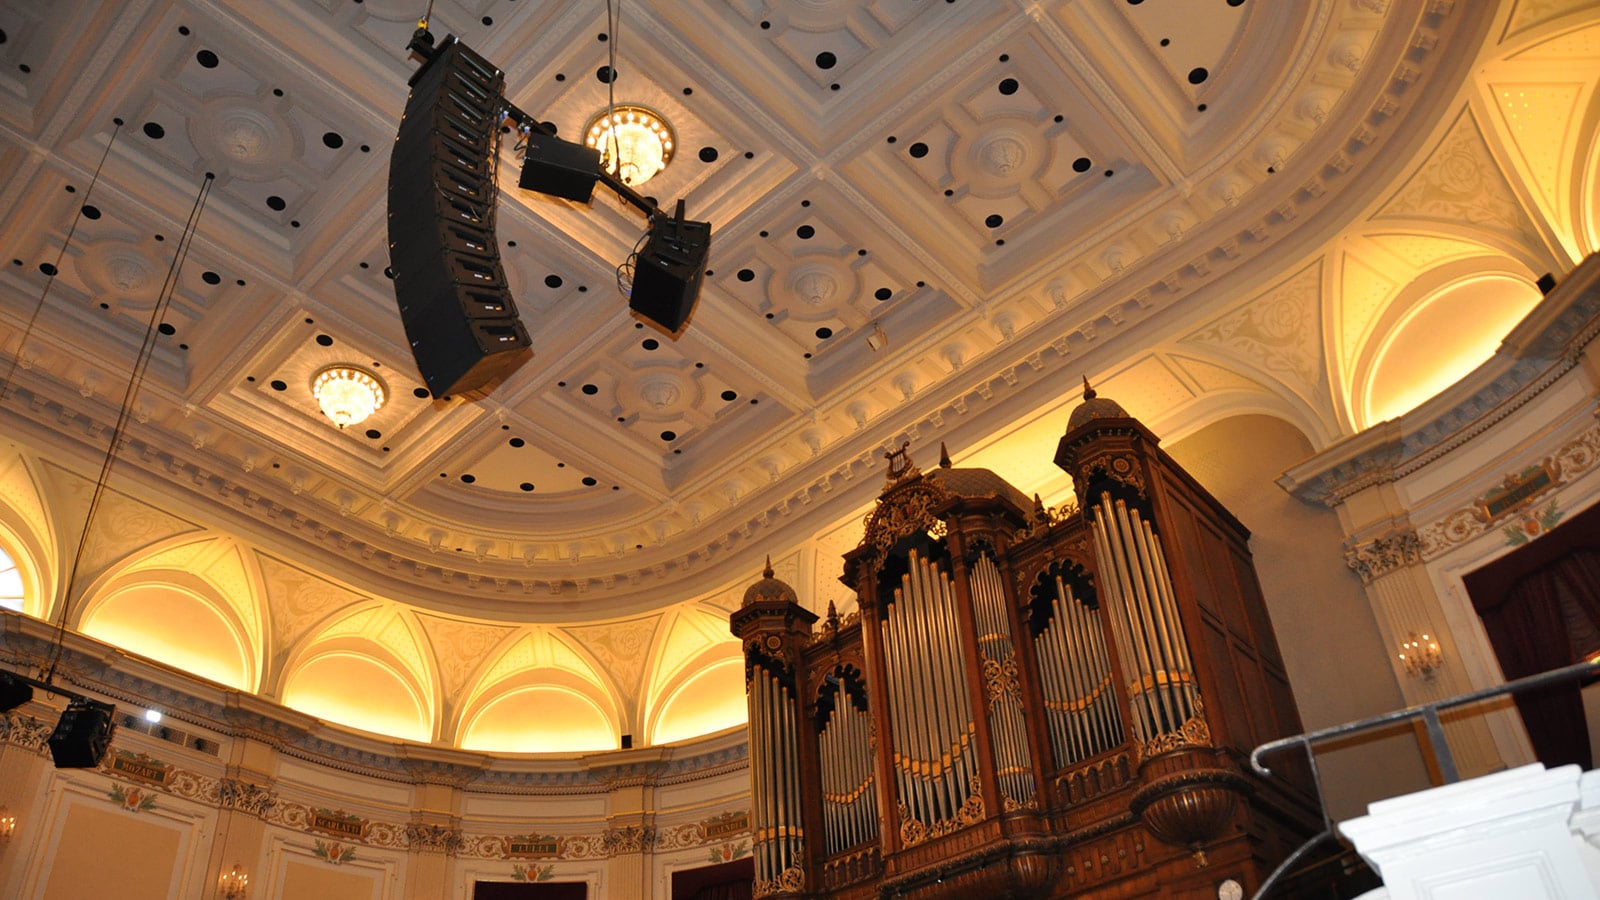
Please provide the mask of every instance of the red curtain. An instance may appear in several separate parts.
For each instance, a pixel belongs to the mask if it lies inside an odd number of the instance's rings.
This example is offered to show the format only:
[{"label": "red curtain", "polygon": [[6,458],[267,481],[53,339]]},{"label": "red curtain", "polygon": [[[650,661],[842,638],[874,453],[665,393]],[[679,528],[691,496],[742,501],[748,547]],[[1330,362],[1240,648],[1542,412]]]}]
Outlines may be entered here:
[{"label": "red curtain", "polygon": [[[1572,633],[1600,628],[1600,507],[1594,507],[1566,521],[1551,533],[1467,576],[1464,582],[1508,681],[1574,663],[1599,648],[1574,645]],[[1591,768],[1592,754],[1579,685],[1572,683],[1517,695],[1516,702],[1539,760],[1551,767],[1571,763]],[[1572,623],[1583,620],[1592,628],[1574,629]]]}]

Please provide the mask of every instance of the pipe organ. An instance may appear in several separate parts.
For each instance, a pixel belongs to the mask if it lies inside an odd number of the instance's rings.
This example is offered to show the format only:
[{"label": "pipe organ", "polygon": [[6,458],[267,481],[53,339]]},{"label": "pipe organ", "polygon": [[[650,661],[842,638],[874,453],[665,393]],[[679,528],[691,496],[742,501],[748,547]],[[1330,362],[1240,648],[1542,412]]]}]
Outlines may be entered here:
[{"label": "pipe organ", "polygon": [[843,581],[856,595],[858,611],[817,616],[768,568],[730,619],[746,655],[756,872],[755,897],[916,897],[1215,896],[1215,885],[1230,877],[1251,888],[1317,826],[1308,780],[1257,781],[1243,762],[1252,746],[1302,730],[1250,561],[1245,529],[1167,456],[1144,426],[1086,387],[1054,460],[1072,476],[1078,506],[1049,511],[987,470],[953,468],[947,458],[926,474],[912,464],[906,446],[889,455],[889,477],[858,547],[845,555]]}]

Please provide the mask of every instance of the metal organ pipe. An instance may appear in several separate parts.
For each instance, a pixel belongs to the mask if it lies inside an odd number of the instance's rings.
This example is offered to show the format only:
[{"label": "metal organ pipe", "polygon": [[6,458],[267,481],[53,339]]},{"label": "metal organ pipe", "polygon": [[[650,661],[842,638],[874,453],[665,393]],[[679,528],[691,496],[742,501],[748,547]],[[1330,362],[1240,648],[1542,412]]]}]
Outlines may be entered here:
[{"label": "metal organ pipe", "polygon": [[1128,696],[1135,712],[1135,730],[1140,742],[1148,742],[1160,734],[1178,732],[1195,713],[1197,706],[1191,665],[1168,572],[1158,538],[1136,510],[1104,493],[1094,508],[1096,550],[1106,588],[1106,607],[1113,610],[1112,622],[1120,656],[1133,671],[1124,674],[1132,677]]},{"label": "metal organ pipe", "polygon": [[783,680],[764,665],[757,664],[750,667],[749,695],[751,734],[752,803],[755,831],[754,854],[758,881],[775,882],[788,869],[799,865],[803,833],[800,816],[801,804],[798,788],[798,756],[795,699]]},{"label": "metal organ pipe", "polygon": [[1146,689],[1154,698],[1161,714],[1153,733],[1165,733],[1175,730],[1182,720],[1165,685],[1168,671],[1161,648],[1160,630],[1153,621],[1154,605],[1146,590],[1144,561],[1140,559],[1130,526],[1127,506],[1119,500],[1112,509],[1113,539],[1119,561],[1124,565],[1125,582],[1133,588],[1127,609],[1134,626],[1135,644],[1142,648]]},{"label": "metal organ pipe", "polygon": [[875,830],[869,830],[869,824],[876,819],[876,805],[871,767],[868,716],[854,706],[847,692],[841,688],[834,709],[820,737],[824,808],[827,827],[826,853],[833,856],[875,835]]},{"label": "metal organ pipe", "polygon": [[971,752],[973,722],[962,659],[959,631],[954,611],[955,595],[949,577],[935,564],[913,551],[887,610],[882,630],[889,680],[889,714],[896,783],[907,816],[929,826],[956,816],[976,781],[975,754]]},{"label": "metal organ pipe", "polygon": [[[996,754],[997,780],[1002,794],[1015,804],[1025,804],[1034,798],[1031,754],[1028,747],[1020,695],[1015,685],[1003,683],[997,693],[989,694],[990,726]],[[1002,577],[994,560],[988,553],[982,553],[970,568],[969,572],[980,651],[988,664],[1015,669],[1016,663]]]},{"label": "metal organ pipe", "polygon": [[1111,667],[1098,613],[1075,598],[1069,585],[1057,575],[1049,622],[1035,640],[1053,752],[1058,766],[1066,766],[1110,750],[1123,742],[1122,727],[1111,685]]}]

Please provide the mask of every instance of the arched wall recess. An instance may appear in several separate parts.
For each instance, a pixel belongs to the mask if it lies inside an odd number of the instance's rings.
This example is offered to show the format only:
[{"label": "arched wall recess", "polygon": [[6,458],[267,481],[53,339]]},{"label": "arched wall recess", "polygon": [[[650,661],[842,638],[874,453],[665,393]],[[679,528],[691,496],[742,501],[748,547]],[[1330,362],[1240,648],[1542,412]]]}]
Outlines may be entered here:
[{"label": "arched wall recess", "polygon": [[[586,713],[580,716],[582,727],[595,732],[585,743],[597,744],[598,749],[615,749],[618,734],[628,732],[632,725],[622,701],[588,654],[557,629],[533,629],[505,645],[506,649],[478,671],[473,682],[462,691],[441,736],[442,742],[459,744],[468,734],[473,723],[480,720],[483,710],[512,694],[542,687],[558,687],[582,695],[599,711],[606,724],[604,739]],[[475,739],[485,743],[498,741],[515,743],[516,729],[494,737],[488,730],[480,732]]]},{"label": "arched wall recess", "polygon": [[430,705],[421,687],[385,649],[362,639],[336,640],[304,656],[286,673],[281,700],[284,705],[337,724],[412,741],[429,742],[434,738]]},{"label": "arched wall recess", "polygon": [[28,542],[0,520],[0,562],[0,606],[42,618],[47,614],[48,597],[40,577],[40,567],[33,561],[35,556],[27,551]]},{"label": "arched wall recess", "polygon": [[[648,744],[664,744],[688,739],[747,723],[748,711],[743,694],[744,662],[736,644],[732,655],[693,668],[692,673],[675,681],[674,685],[663,690],[664,695],[650,719],[647,735]],[[706,656],[724,656],[718,651]]]},{"label": "arched wall recess", "polygon": [[1423,273],[1404,287],[1371,332],[1357,359],[1348,390],[1356,427],[1363,429],[1403,414],[1465,376],[1491,357],[1507,333],[1539,302],[1540,295],[1526,266],[1502,257],[1479,257],[1446,264]]},{"label": "arched wall recess", "polygon": [[693,604],[685,604],[669,612],[657,632],[644,678],[638,711],[639,739],[653,732],[653,723],[667,694],[676,689],[683,680],[694,677],[699,670],[718,661],[740,655],[740,642],[729,633],[726,613],[706,613]]},{"label": "arched wall recess", "polygon": [[1575,200],[1574,206],[1579,212],[1578,230],[1581,236],[1581,251],[1584,256],[1600,251],[1600,129],[1592,134],[1585,167],[1582,176],[1574,181],[1574,189],[1579,195]]},{"label": "arched wall recess", "polygon": [[1488,138],[1497,144],[1496,155],[1558,255],[1564,257],[1563,268],[1574,264],[1595,249],[1588,214],[1593,198],[1583,190],[1600,112],[1600,30],[1587,16],[1557,17],[1501,46],[1495,57],[1479,66],[1473,103],[1479,119],[1487,124]]},{"label": "arched wall recess", "polygon": [[[325,626],[289,649],[274,684],[265,685],[263,692],[288,706],[352,727],[426,741],[433,740],[439,730],[440,706],[431,656],[410,617],[393,605],[372,602],[329,620]],[[306,667],[314,665],[333,681],[323,684],[305,678]],[[370,657],[376,667],[369,671],[342,660],[344,656]],[[403,734],[383,729],[398,728]]]},{"label": "arched wall recess", "polygon": [[201,584],[230,610],[256,660],[270,659],[273,649],[259,573],[249,561],[252,556],[237,538],[207,533],[197,537],[192,535],[180,536],[123,561],[109,576],[114,580],[150,573],[162,573],[151,577],[165,577],[165,573],[181,573]]},{"label": "arched wall recess", "polygon": [[29,598],[20,611],[41,618],[53,617],[58,588],[55,576],[59,566],[51,520],[50,508],[44,501],[28,460],[18,454],[10,457],[0,457],[0,546],[16,564],[22,581],[22,596]]},{"label": "arched wall recess", "polygon": [[615,712],[606,710],[610,698],[595,685],[564,671],[541,670],[530,672],[484,698],[464,713],[457,743],[462,749],[504,752],[585,752],[617,749],[619,732]]},{"label": "arched wall recess", "polygon": [[158,570],[116,578],[85,600],[79,614],[78,630],[89,636],[234,689],[255,691],[259,675],[258,658],[232,608],[210,585],[188,573]]}]

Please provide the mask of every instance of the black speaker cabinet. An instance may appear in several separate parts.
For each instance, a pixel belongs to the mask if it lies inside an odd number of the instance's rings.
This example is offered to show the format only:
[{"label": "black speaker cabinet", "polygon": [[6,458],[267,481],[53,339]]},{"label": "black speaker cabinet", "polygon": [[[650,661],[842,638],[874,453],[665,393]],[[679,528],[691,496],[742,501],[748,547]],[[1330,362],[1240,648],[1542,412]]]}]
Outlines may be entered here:
[{"label": "black speaker cabinet", "polygon": [[98,766],[108,748],[115,726],[114,721],[115,707],[108,703],[80,698],[72,700],[61,716],[57,726],[48,739],[48,745],[56,768],[93,768]]},{"label": "black speaker cabinet", "polygon": [[679,334],[691,316],[700,292],[710,243],[710,223],[671,218],[661,218],[652,223],[644,246],[635,261],[629,305],[634,312],[672,335]]},{"label": "black speaker cabinet", "polygon": [[397,302],[411,348],[424,382],[435,396],[473,394],[487,390],[531,357],[530,340],[509,293],[493,228],[493,212],[497,197],[493,156],[502,115],[503,75],[480,56],[449,37],[412,80],[412,89],[391,155],[388,204],[388,235]]},{"label": "black speaker cabinet", "polygon": [[524,163],[519,182],[521,188],[535,191],[583,203],[590,202],[600,171],[600,154],[597,149],[560,139],[552,135],[533,133],[528,137]]}]

